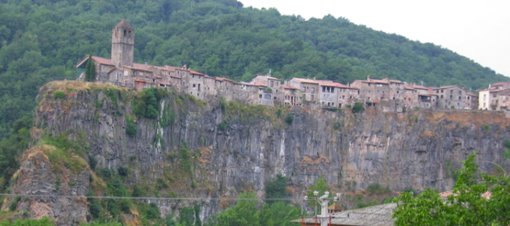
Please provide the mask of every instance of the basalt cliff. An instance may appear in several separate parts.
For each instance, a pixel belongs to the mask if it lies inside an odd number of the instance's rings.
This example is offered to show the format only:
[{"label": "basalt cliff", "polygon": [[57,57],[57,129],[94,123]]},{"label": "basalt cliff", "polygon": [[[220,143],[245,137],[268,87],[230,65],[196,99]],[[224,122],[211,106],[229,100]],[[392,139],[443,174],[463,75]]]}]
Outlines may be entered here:
[{"label": "basalt cliff", "polygon": [[[297,201],[305,195],[306,188],[322,175],[333,189],[339,191],[354,191],[366,189],[370,184],[379,184],[396,191],[410,188],[420,190],[429,187],[445,190],[451,189],[455,172],[469,153],[476,152],[480,168],[487,172],[510,169],[510,160],[506,159],[504,143],[510,136],[510,121],[503,113],[474,111],[435,112],[431,111],[410,111],[402,113],[385,113],[376,109],[366,108],[363,112],[353,113],[349,110],[309,110],[298,108],[253,106],[235,102],[226,102],[221,99],[205,102],[172,91],[152,89],[138,92],[110,85],[67,81],[49,83],[41,88],[35,113],[32,147],[25,152],[20,161],[20,168],[11,181],[10,192],[29,196],[4,198],[3,207],[22,211],[29,217],[49,216],[62,225],[87,221],[94,213],[93,200],[85,196],[102,196],[115,189],[110,178],[117,178],[126,189],[118,196],[130,196],[137,189],[143,191],[143,196],[169,198],[143,200],[156,204],[162,214],[171,214],[181,207],[200,204],[199,217],[203,220],[227,206],[242,191],[255,191],[262,199],[266,182],[278,175],[283,175],[291,181],[288,189]],[[136,213],[123,215],[125,221],[136,224]],[[179,200],[183,197],[196,199]]]}]

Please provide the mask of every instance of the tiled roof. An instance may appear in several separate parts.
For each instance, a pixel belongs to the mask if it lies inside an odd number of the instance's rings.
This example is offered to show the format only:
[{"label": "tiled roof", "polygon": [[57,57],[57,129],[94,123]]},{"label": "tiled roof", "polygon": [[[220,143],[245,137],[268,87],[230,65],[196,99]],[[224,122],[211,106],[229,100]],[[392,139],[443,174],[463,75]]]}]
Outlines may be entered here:
[{"label": "tiled roof", "polygon": [[372,79],[369,78],[363,82],[370,83],[385,84],[389,84],[389,81],[386,79]]},{"label": "tiled roof", "polygon": [[318,80],[320,86],[327,86],[341,88],[349,88],[349,87],[340,83],[331,81],[323,80]]},{"label": "tiled roof", "polygon": [[304,78],[293,78],[290,80],[292,80],[302,83],[318,84],[319,84],[319,80],[308,79]]},{"label": "tiled roof", "polygon": [[282,88],[284,89],[288,89],[297,90],[299,89],[290,85],[283,85]]}]

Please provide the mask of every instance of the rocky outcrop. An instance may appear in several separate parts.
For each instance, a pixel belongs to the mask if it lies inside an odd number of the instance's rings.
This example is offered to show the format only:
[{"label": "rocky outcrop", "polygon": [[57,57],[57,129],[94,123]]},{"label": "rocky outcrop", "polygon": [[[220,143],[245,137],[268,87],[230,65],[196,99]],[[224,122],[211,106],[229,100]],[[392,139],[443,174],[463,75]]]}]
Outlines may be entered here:
[{"label": "rocky outcrop", "polygon": [[[430,186],[444,191],[452,187],[454,173],[468,154],[475,151],[482,171],[498,171],[500,166],[510,171],[510,161],[504,158],[503,142],[510,138],[509,121],[504,114],[492,112],[439,112],[417,111],[402,113],[386,113],[373,109],[367,109],[362,113],[354,114],[347,110],[338,111],[277,108],[271,108],[218,101],[205,104],[188,96],[169,92],[159,99],[157,117],[150,119],[137,115],[135,103],[140,94],[107,85],[72,82],[53,82],[43,87],[39,95],[39,103],[36,113],[35,126],[49,136],[65,134],[70,137],[84,137],[88,144],[88,155],[97,162],[96,168],[116,169],[122,167],[129,167],[129,184],[148,184],[161,183],[166,186],[158,186],[158,194],[163,196],[200,197],[202,218],[219,210],[228,198],[246,190],[255,190],[262,197],[266,182],[278,174],[285,175],[291,181],[294,198],[299,199],[315,179],[323,175],[335,190],[351,191],[363,189],[372,184],[381,184],[395,190],[410,188],[419,190]],[[45,175],[32,174],[30,180],[23,182],[17,181],[15,186],[20,192],[33,191],[22,184],[37,180],[52,181],[39,178]],[[174,211],[176,207],[185,204],[174,201],[159,202],[163,213]],[[24,159],[22,168],[34,168]],[[55,96],[56,91],[66,93]],[[59,211],[50,206],[53,212]]]},{"label": "rocky outcrop", "polygon": [[31,218],[39,219],[43,217],[49,217],[55,220],[58,225],[71,225],[78,224],[86,221],[88,210],[87,200],[85,196],[89,188],[89,180],[90,174],[85,162],[77,156],[68,156],[73,158],[76,167],[82,168],[67,167],[63,166],[62,159],[56,156],[58,151],[54,146],[46,145],[40,145],[27,150],[24,154],[21,160],[20,168],[13,177],[14,182],[11,188],[11,193],[22,195],[5,198],[4,203],[3,210],[10,209],[22,210],[23,216]]}]

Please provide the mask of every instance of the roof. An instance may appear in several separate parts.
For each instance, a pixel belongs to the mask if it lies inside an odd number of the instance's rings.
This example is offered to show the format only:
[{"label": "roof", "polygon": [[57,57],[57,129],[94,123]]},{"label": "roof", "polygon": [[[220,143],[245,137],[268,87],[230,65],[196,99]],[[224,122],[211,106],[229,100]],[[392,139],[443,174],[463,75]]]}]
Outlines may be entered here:
[{"label": "roof", "polygon": [[282,80],[277,78],[276,78],[269,75],[257,75],[254,77],[264,77],[268,79],[275,80]]},{"label": "roof", "polygon": [[496,82],[498,83],[494,83],[489,86],[510,86],[510,82]]},{"label": "roof", "polygon": [[459,89],[461,88],[455,85],[446,85],[448,86],[443,86],[436,88],[433,89],[444,89],[455,88],[459,88]]},{"label": "roof", "polygon": [[[392,217],[393,212],[396,207],[396,203],[388,203],[390,204],[385,204],[367,207],[365,208],[348,210],[332,214],[331,223],[330,225],[360,225],[389,226],[394,225],[394,221]],[[316,219],[313,217],[304,219],[304,222],[311,224],[316,223]],[[301,222],[301,220],[295,220],[295,222]]]},{"label": "roof", "polygon": [[294,78],[290,79],[301,83],[317,84],[319,84],[319,80],[310,79],[302,78]]},{"label": "roof", "polygon": [[430,88],[423,86],[414,84],[412,85],[414,89],[427,90]]},{"label": "roof", "polygon": [[365,83],[369,83],[384,84],[388,84],[390,83],[389,80],[385,79],[372,79],[368,78],[367,80],[361,80],[361,82]]},{"label": "roof", "polygon": [[331,81],[323,80],[318,80],[320,86],[327,86],[341,88],[349,88],[349,87],[340,83]]},{"label": "roof", "polygon": [[[131,66],[126,66],[126,65],[123,67],[129,68],[135,70],[143,71],[152,72],[156,70],[173,71],[180,70],[188,72],[193,75],[203,76],[208,77],[206,74],[196,71],[193,70],[180,67],[168,66],[169,65],[161,66],[157,66],[145,64],[133,63],[133,65]],[[79,62],[76,66],[76,68],[78,68],[82,66],[87,60],[91,58],[94,61],[99,64],[106,65],[114,66],[114,65],[111,59],[95,56],[87,56]]]},{"label": "roof", "polygon": [[284,89],[288,89],[297,90],[299,89],[290,85],[283,85],[282,88]]},{"label": "roof", "polygon": [[113,28],[115,29],[119,28],[132,29],[131,25],[124,19],[123,18],[120,22],[119,20],[119,24],[118,22],[117,25]]}]

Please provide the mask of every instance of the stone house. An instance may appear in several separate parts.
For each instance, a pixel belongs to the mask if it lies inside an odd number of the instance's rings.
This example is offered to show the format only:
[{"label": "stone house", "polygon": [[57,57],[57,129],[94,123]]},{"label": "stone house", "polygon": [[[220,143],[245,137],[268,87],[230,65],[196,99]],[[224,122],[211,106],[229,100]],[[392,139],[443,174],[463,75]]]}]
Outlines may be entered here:
[{"label": "stone house", "polygon": [[319,102],[322,107],[333,108],[338,107],[336,108],[341,107],[338,102],[339,100],[339,93],[340,89],[344,89],[349,87],[337,82],[323,80],[319,80]]},{"label": "stone house", "polygon": [[302,106],[302,104],[303,96],[298,88],[290,85],[283,85],[282,87],[284,96],[283,101],[284,105],[295,106]]},{"label": "stone house", "polygon": [[437,108],[437,99],[438,97],[436,93],[430,88],[418,85],[413,85],[413,86],[417,93],[417,98],[418,104],[416,105],[420,108],[429,109],[433,109]]},{"label": "stone house", "polygon": [[[89,61],[95,65],[95,80],[101,82],[107,82],[126,87],[140,90],[146,88],[156,87],[165,88],[170,87],[206,101],[220,97],[228,101],[235,100],[251,104],[303,106],[307,107],[342,108],[360,101],[370,107],[381,104],[383,110],[396,111],[401,111],[408,108],[455,109],[473,109],[477,106],[481,109],[508,109],[508,94],[505,90],[510,90],[510,82],[494,83],[488,89],[480,91],[479,96],[464,90],[456,86],[446,86],[433,89],[390,79],[376,79],[356,80],[350,85],[345,85],[333,81],[298,78],[294,78],[286,81],[267,75],[258,75],[248,83],[235,81],[220,77],[212,77],[187,67],[161,66],[133,63],[135,34],[134,30],[125,20],[121,20],[112,30],[112,36],[111,59],[95,56],[87,56],[76,65],[77,69],[84,71]],[[78,79],[84,79],[86,74],[82,73]]]},{"label": "stone house", "polygon": [[339,88],[338,95],[338,104],[339,108],[341,108],[354,105],[354,103],[358,102],[359,98],[359,89],[352,87],[346,85],[345,87]]},{"label": "stone house", "polygon": [[392,96],[390,99],[390,93],[392,93],[390,87],[390,82],[386,79],[382,80],[376,79],[372,79],[368,78],[367,80],[356,80],[352,82],[351,87],[357,88],[360,92],[359,97],[361,102],[365,103],[368,106],[374,106],[378,104],[382,101],[392,99]]},{"label": "stone house", "polygon": [[293,78],[288,81],[291,86],[299,88],[303,96],[303,102],[316,103],[318,102],[319,98],[319,81],[317,80],[311,79],[297,78]]},{"label": "stone house", "polygon": [[468,92],[463,89],[459,87],[454,85],[444,86],[438,88],[434,88],[435,94],[438,95],[438,108],[442,109],[446,109],[463,110],[471,109],[471,96],[467,95]]},{"label": "stone house", "polygon": [[266,98],[269,92],[270,93],[273,99],[272,102],[275,104],[283,104],[284,96],[284,95],[282,87],[284,85],[284,81],[280,79],[273,77],[269,75],[258,75],[250,81],[250,84],[261,86],[265,87],[264,91]]}]

